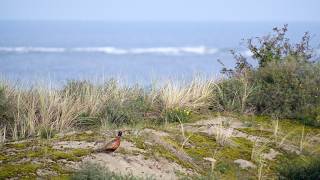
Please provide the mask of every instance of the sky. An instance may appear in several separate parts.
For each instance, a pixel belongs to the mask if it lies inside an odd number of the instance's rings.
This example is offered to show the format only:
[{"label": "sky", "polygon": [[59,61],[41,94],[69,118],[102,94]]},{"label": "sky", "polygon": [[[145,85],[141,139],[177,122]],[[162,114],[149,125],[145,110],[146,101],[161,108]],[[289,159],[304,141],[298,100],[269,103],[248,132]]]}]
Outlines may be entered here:
[{"label": "sky", "polygon": [[120,21],[128,22],[135,21],[171,21],[202,22],[249,21],[261,21],[294,22],[301,21],[320,22],[320,15],[319,10],[320,4],[320,0],[0,0],[0,20],[81,20],[85,21],[90,20],[97,20],[117,22]]}]

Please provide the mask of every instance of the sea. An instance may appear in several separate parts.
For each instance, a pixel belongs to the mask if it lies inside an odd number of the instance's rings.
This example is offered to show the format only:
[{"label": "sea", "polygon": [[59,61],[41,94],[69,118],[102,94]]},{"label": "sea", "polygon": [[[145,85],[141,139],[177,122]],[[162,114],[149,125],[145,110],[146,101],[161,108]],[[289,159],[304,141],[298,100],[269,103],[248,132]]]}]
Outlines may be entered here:
[{"label": "sea", "polygon": [[156,81],[175,79],[176,80],[189,80],[197,76],[220,78],[220,72],[223,66],[230,67],[234,66],[235,61],[229,50],[235,50],[250,59],[251,54],[245,46],[246,39],[266,35],[271,32],[273,27],[282,27],[285,23],[289,26],[288,37],[294,42],[298,42],[307,30],[311,35],[311,45],[315,48],[315,52],[319,54],[320,34],[320,23],[306,22],[281,23],[277,22],[114,22],[92,21],[0,21],[0,77],[13,82],[30,85],[40,81],[60,85],[72,80],[104,81],[110,79],[119,79],[125,84],[142,84],[146,85]]}]

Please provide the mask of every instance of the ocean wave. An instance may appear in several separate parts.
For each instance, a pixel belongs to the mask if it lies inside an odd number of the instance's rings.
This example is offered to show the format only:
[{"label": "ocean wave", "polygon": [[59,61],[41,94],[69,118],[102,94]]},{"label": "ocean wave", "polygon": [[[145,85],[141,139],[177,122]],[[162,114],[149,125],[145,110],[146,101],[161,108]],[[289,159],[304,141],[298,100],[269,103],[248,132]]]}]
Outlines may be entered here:
[{"label": "ocean wave", "polygon": [[124,54],[128,54],[128,51],[124,49],[112,47],[89,47],[85,48],[73,48],[68,51],[75,52],[80,52],[93,53],[97,53],[114,54],[120,55]]},{"label": "ocean wave", "polygon": [[203,46],[186,46],[184,47],[161,47],[139,48],[127,48],[105,47],[87,47],[67,48],[45,47],[0,47],[0,53],[60,53],[67,52],[90,53],[102,53],[116,55],[122,55],[131,54],[135,55],[144,54],[148,54],[171,55],[184,55],[184,54],[203,55],[214,54],[220,51],[216,48],[210,48]]},{"label": "ocean wave", "polygon": [[65,52],[66,49],[64,48],[60,48],[44,47],[0,47],[0,52],[13,53],[32,53],[37,52],[42,53],[40,52],[47,53],[58,53]]}]

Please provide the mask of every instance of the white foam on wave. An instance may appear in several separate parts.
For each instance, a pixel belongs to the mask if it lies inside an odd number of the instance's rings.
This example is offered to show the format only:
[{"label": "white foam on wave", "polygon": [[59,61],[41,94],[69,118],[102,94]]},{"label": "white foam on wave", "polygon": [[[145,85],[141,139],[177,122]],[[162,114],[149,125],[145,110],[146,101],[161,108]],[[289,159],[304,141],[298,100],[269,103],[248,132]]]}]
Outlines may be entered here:
[{"label": "white foam on wave", "polygon": [[180,52],[178,48],[166,47],[156,47],[152,48],[134,48],[130,50],[130,53],[135,54],[157,54],[172,55],[176,55],[180,54]]},{"label": "white foam on wave", "polygon": [[124,49],[117,48],[111,47],[89,47],[85,48],[74,48],[69,50],[72,52],[97,52],[109,54],[117,54],[119,55],[124,54],[128,54],[128,51]]},{"label": "white foam on wave", "polygon": [[0,47],[0,52],[15,53],[32,53],[36,52],[45,53],[58,53],[65,52],[65,48],[46,47]]},{"label": "white foam on wave", "polygon": [[77,48],[71,49],[71,51],[82,52],[99,52],[109,54],[115,54],[119,55],[126,54],[138,54],[136,55],[143,54],[153,54],[172,55],[193,54],[204,55],[209,54],[213,54],[219,51],[217,50],[219,49],[212,48],[208,48],[204,46],[200,46],[196,47],[160,47],[140,48],[131,48],[123,49],[125,48],[105,47],[97,47]]},{"label": "white foam on wave", "polygon": [[148,54],[171,55],[182,55],[186,54],[203,55],[214,54],[218,52],[219,50],[215,48],[210,48],[203,46],[186,46],[184,47],[161,47],[139,48],[127,48],[105,47],[91,47],[69,48],[63,48],[41,47],[0,47],[0,52],[7,53],[51,53],[74,52],[97,53],[113,54],[114,55],[137,54],[135,55],[144,54]]}]

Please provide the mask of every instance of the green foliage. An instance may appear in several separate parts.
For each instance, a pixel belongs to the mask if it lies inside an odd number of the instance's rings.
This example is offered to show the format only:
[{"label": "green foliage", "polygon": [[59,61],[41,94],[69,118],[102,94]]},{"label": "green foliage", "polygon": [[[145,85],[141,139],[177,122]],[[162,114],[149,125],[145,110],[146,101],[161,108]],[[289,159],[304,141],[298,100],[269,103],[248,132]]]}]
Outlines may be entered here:
[{"label": "green foliage", "polygon": [[296,179],[303,180],[310,180],[319,179],[320,177],[320,158],[318,157],[317,157],[313,159],[303,157],[299,157],[289,161],[289,162],[282,163],[280,167],[279,168],[280,175],[279,179],[283,179],[296,180]]},{"label": "green foliage", "polygon": [[80,98],[78,97],[84,98],[87,94],[88,91],[92,90],[93,86],[90,82],[86,81],[81,81],[71,80],[69,81],[68,81],[66,85],[62,88],[61,93],[62,94],[67,97]]},{"label": "green foliage", "polygon": [[135,95],[128,95],[124,101],[120,101],[117,99],[112,100],[108,102],[107,103],[99,116],[102,120],[114,125],[119,126],[126,124],[135,124],[144,119],[145,114],[149,111],[150,107],[142,91],[139,94]]},{"label": "green foliage", "polygon": [[74,175],[70,178],[73,180],[136,180],[141,179],[130,175],[123,175],[117,174],[97,164],[87,163],[82,166],[80,170],[73,174]]},{"label": "green foliage", "polygon": [[4,90],[2,86],[0,86],[0,117],[1,121],[4,115],[5,115],[6,103],[6,99],[4,94]]},{"label": "green foliage", "polygon": [[220,111],[226,111],[239,112],[241,108],[241,98],[240,96],[241,92],[240,92],[242,88],[241,87],[242,85],[239,79],[237,78],[232,78],[224,80],[222,82],[218,84],[219,86],[220,87],[216,88],[214,93],[218,93],[218,97],[219,105],[217,110]]},{"label": "green foliage", "polygon": [[175,108],[175,109],[166,110],[164,114],[164,119],[165,117],[166,122],[171,122],[169,123],[176,122],[182,122],[180,123],[186,122],[190,119],[191,113],[191,111],[186,109]]},{"label": "green foliage", "polygon": [[192,176],[181,178],[183,180],[212,180],[219,179],[215,176],[214,172],[208,172],[208,173],[204,175],[200,175]]},{"label": "green foliage", "polygon": [[312,57],[312,49],[309,42],[310,40],[310,36],[308,32],[303,35],[300,42],[296,44],[290,42],[290,39],[285,36],[288,30],[288,26],[287,24],[280,28],[276,28],[278,27],[273,28],[273,34],[268,34],[270,35],[254,38],[248,39],[247,44],[249,49],[253,55],[252,57],[258,61],[260,67],[265,67],[268,63],[273,62],[281,62],[288,58],[288,57],[292,57],[296,58],[297,62],[305,63],[309,61]]},{"label": "green foliage", "polygon": [[229,111],[241,113],[251,112],[252,110],[252,105],[250,101],[251,97],[252,99],[252,95],[256,90],[256,86],[255,82],[252,82],[252,72],[250,71],[246,71],[234,76],[230,76],[229,78],[219,82],[213,92],[217,95],[218,105],[215,106],[218,111]]},{"label": "green foliage", "polygon": [[0,179],[6,179],[12,177],[17,176],[18,173],[20,176],[24,176],[27,178],[35,177],[35,174],[38,168],[40,168],[40,165],[36,164],[26,163],[22,164],[8,164],[0,166]]},{"label": "green foliage", "polygon": [[302,63],[302,64],[294,60],[289,59],[281,63],[270,63],[264,67],[255,72],[253,76],[254,80],[258,86],[251,103],[255,105],[257,113],[270,115],[275,114],[279,116],[290,118],[299,118],[305,121],[309,124],[316,125],[320,125],[320,124],[316,119],[320,113],[320,75],[319,77],[320,69],[319,64]]},{"label": "green foliage", "polygon": [[87,128],[94,126],[108,125],[119,126],[127,124],[135,124],[140,121],[143,120],[147,112],[151,110],[151,105],[148,100],[148,96],[145,90],[137,86],[129,87],[121,87],[115,80],[111,80],[106,82],[102,85],[93,85],[86,81],[71,81],[64,87],[62,91],[67,97],[64,98],[72,97],[76,98],[80,98],[83,102],[89,102],[91,106],[88,106],[87,111],[81,113],[77,118],[76,123],[78,127]]},{"label": "green foliage", "polygon": [[231,170],[231,169],[230,165],[226,162],[222,161],[223,162],[218,163],[215,169],[219,172],[223,174],[224,174]]},{"label": "green foliage", "polygon": [[40,136],[41,138],[45,139],[49,139],[54,137],[55,135],[56,134],[57,134],[56,130],[55,130],[51,128],[43,127],[39,130]]},{"label": "green foliage", "polygon": [[90,116],[90,114],[86,112],[81,114],[77,117],[77,123],[76,121],[77,126],[81,127],[88,128],[100,125],[100,121],[99,117],[95,116]]},{"label": "green foliage", "polygon": [[312,61],[314,58],[312,55],[313,50],[310,46],[310,37],[308,33],[304,34],[300,42],[296,44],[290,42],[289,38],[286,37],[287,25],[281,28],[274,28],[273,33],[266,36],[248,39],[247,42],[247,47],[252,54],[252,58],[258,62],[258,67],[254,68],[245,57],[232,51],[237,64],[234,69],[228,69],[224,68],[222,72],[228,75],[229,79],[224,81],[219,84],[220,88],[218,92],[220,93],[219,101],[223,110],[238,112],[242,112],[255,110],[256,114],[274,115],[284,118],[301,119],[304,123],[317,126],[320,125],[320,64]]},{"label": "green foliage", "polygon": [[5,88],[0,82],[0,128],[4,126],[7,126],[13,119],[13,117],[10,111],[12,110],[12,105],[10,104],[8,99],[5,94]]}]

